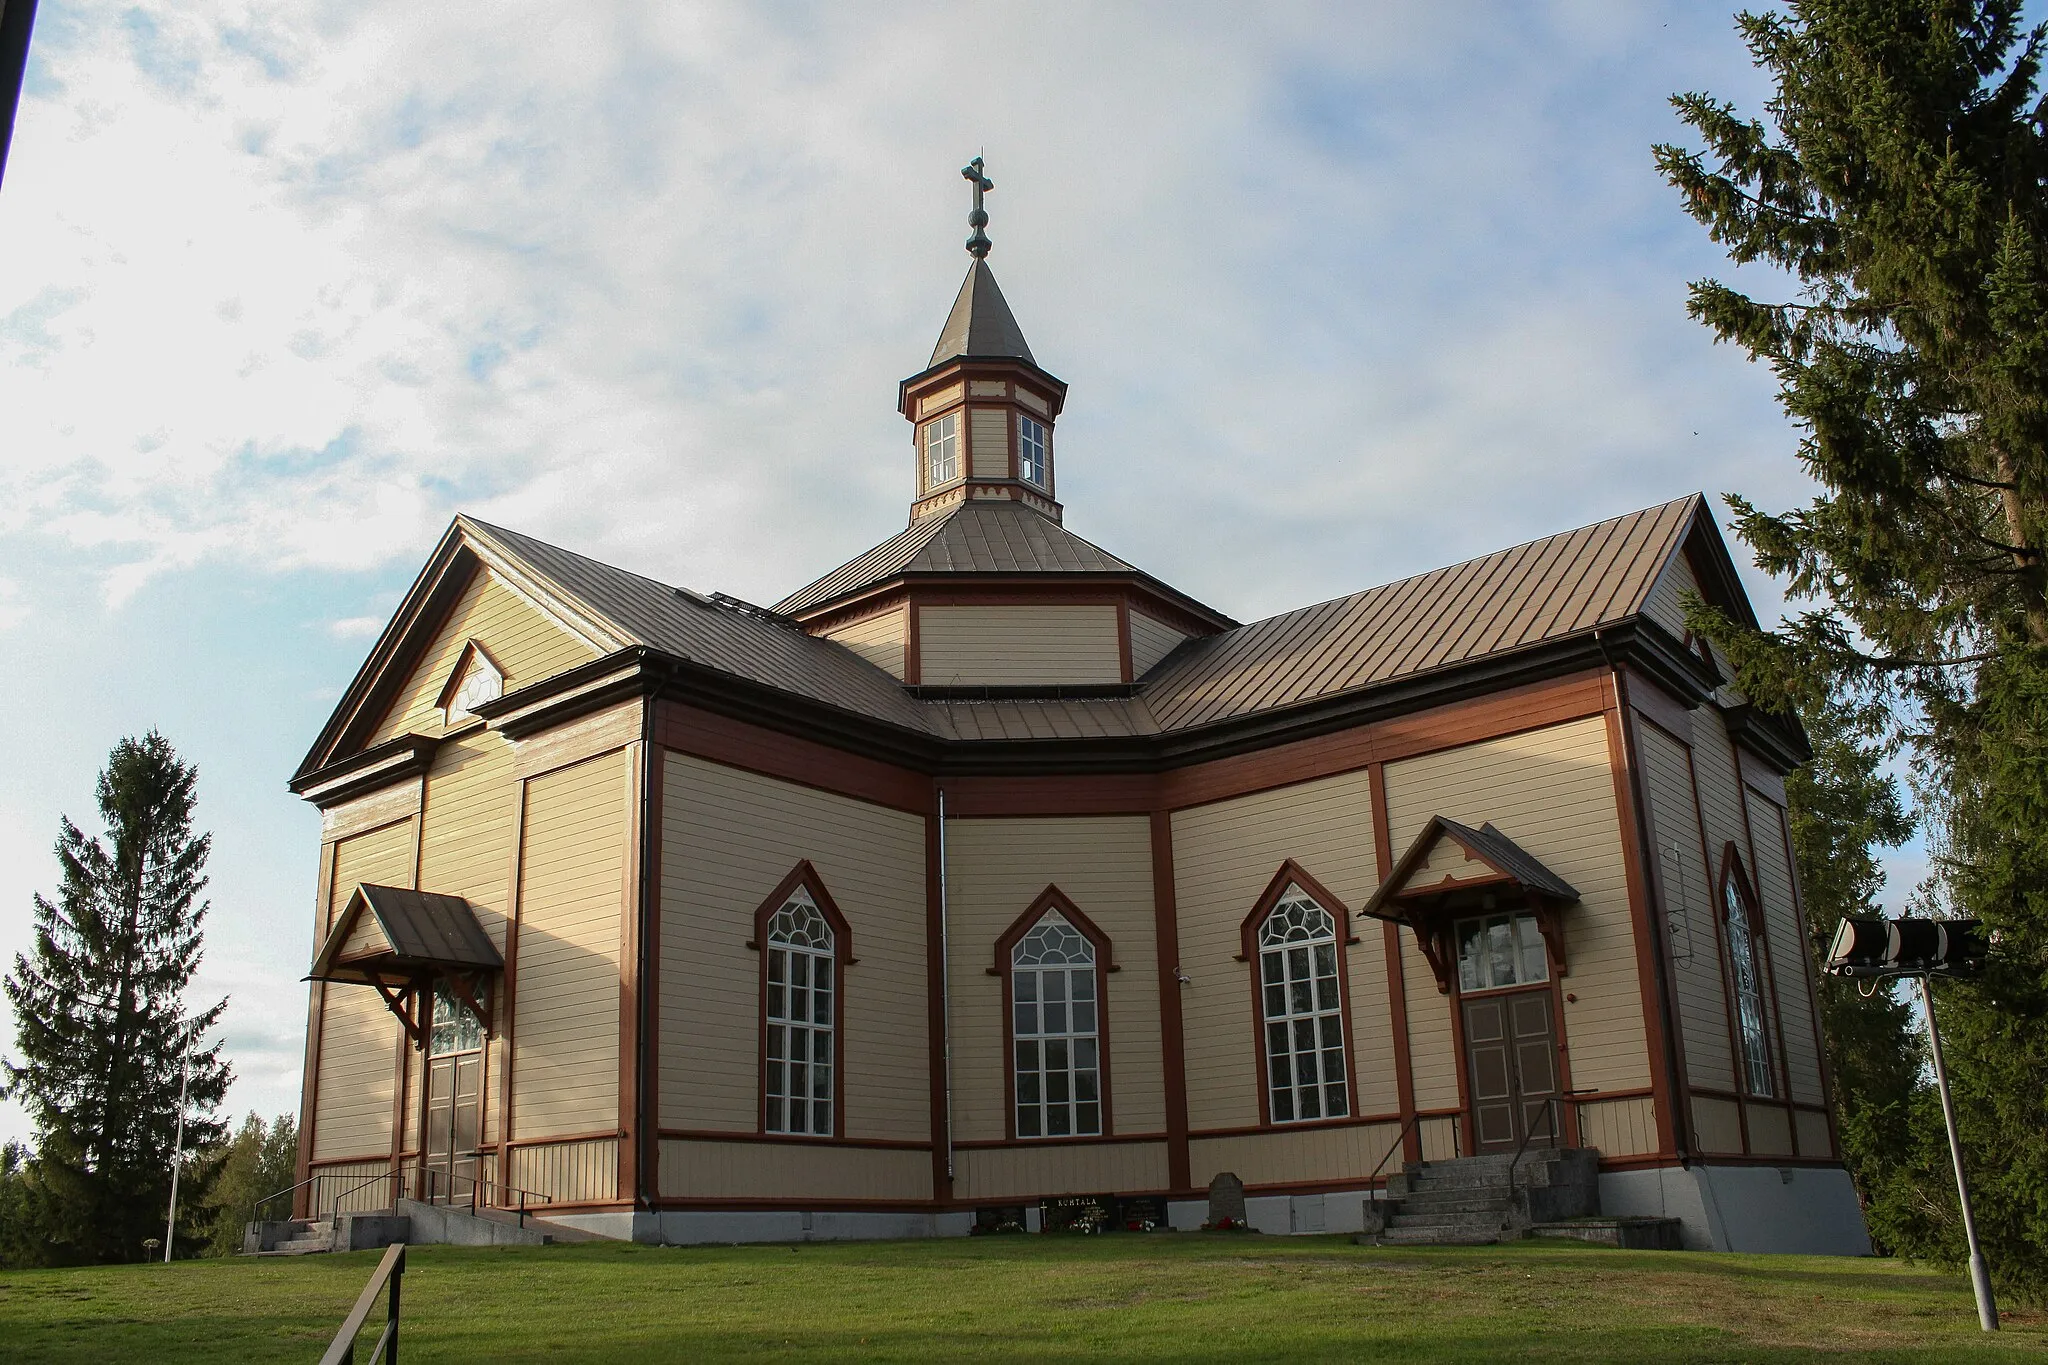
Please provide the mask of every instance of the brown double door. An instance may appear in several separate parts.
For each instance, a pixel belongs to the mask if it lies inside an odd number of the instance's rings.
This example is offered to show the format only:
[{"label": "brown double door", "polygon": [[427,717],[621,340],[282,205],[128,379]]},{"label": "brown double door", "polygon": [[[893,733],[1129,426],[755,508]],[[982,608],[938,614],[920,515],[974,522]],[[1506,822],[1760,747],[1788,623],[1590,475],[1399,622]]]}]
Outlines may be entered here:
[{"label": "brown double door", "polygon": [[1487,995],[1463,1001],[1464,1030],[1469,1074],[1473,1149],[1477,1153],[1514,1151],[1527,1136],[1534,1144],[1558,1136],[1553,1129],[1562,1106],[1552,1103],[1562,1092],[1551,993],[1547,988]]},{"label": "brown double door", "polygon": [[[429,1064],[424,1161],[426,1173],[419,1196],[438,1202],[471,1203],[475,1180],[479,1179],[480,1097],[483,1053],[474,1051],[431,1058]],[[485,1192],[476,1191],[480,1203]]]}]

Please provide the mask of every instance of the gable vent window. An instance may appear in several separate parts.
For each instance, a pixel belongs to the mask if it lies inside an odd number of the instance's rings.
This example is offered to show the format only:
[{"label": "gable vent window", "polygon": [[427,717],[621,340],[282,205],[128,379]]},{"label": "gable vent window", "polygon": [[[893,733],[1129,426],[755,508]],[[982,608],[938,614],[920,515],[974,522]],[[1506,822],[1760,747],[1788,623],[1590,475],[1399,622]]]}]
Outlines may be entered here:
[{"label": "gable vent window", "polygon": [[765,1130],[772,1133],[831,1135],[833,1127],[836,956],[833,930],[807,890],[799,886],[769,921],[766,936],[766,985]]},{"label": "gable vent window", "polygon": [[958,427],[958,414],[949,414],[928,423],[924,429],[924,440],[927,487],[932,488],[954,481],[960,474]]},{"label": "gable vent window", "polygon": [[1018,462],[1019,474],[1022,479],[1041,488],[1046,487],[1047,449],[1047,431],[1044,425],[1029,417],[1020,414],[1017,418],[1018,426]]},{"label": "gable vent window", "polygon": [[1269,1114],[1274,1123],[1348,1116],[1349,1112],[1336,922],[1328,911],[1295,885],[1288,885],[1259,929],[1260,984],[1266,1048]]},{"label": "gable vent window", "polygon": [[470,717],[476,707],[503,696],[504,686],[503,674],[483,650],[473,643],[465,649],[452,685],[452,694],[444,694],[445,722],[451,727]]}]

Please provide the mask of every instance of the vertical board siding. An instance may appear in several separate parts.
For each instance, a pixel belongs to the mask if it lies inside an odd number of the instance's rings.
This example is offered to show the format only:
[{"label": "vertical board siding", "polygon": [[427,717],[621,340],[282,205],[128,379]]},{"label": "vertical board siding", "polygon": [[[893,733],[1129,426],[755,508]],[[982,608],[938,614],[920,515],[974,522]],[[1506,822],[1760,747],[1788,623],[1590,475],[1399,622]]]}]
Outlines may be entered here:
[{"label": "vertical board siding", "polygon": [[1434,970],[1419,948],[1415,935],[1405,928],[1400,931],[1415,1105],[1421,1110],[1458,1108],[1462,1102],[1461,1075],[1463,1060],[1458,1051],[1451,1000],[1440,987]]},{"label": "vertical board siding", "polygon": [[899,607],[826,632],[824,637],[847,647],[865,659],[901,680],[905,675],[906,609]]},{"label": "vertical board siding", "polygon": [[401,689],[370,741],[373,745],[406,733],[439,735],[445,732],[444,716],[436,704],[468,640],[476,639],[504,673],[504,689],[509,692],[598,657],[592,648],[566,631],[484,567],[479,567]]},{"label": "vertical board siding", "polygon": [[1025,1146],[962,1151],[956,1154],[956,1196],[959,1200],[992,1202],[1080,1194],[1120,1194],[1162,1191],[1168,1188],[1168,1157],[1165,1143],[1077,1144],[1057,1147]]},{"label": "vertical board siding", "polygon": [[314,1218],[325,1219],[335,1213],[368,1212],[392,1207],[392,1187],[389,1179],[391,1167],[388,1159],[323,1167],[313,1174],[307,1207]]},{"label": "vertical board siding", "polygon": [[617,1167],[618,1143],[610,1138],[513,1147],[508,1182],[514,1191],[503,1195],[516,1205],[518,1189],[546,1196],[555,1203],[610,1201],[617,1194]]},{"label": "vertical board siding", "polygon": [[[1433,814],[1477,827],[1488,821],[1578,890],[1581,900],[1561,914],[1570,968],[1561,985],[1578,999],[1563,1006],[1562,1040],[1568,1050],[1573,1085],[1583,1089],[1636,1089],[1649,1084],[1650,1068],[1620,825],[1604,719],[1589,718],[1388,764],[1385,770],[1391,843],[1398,852],[1412,842]],[[1423,1099],[1424,1075],[1456,1070],[1462,1059],[1426,1052],[1420,1034],[1413,1042],[1419,1106],[1443,1102]],[[1424,999],[1433,1015],[1448,1003],[1425,986],[1411,991],[1410,1000]],[[1433,983],[1425,965],[1409,980]]]},{"label": "vertical board siding", "polygon": [[1794,1113],[1800,1155],[1806,1157],[1834,1155],[1826,1114],[1801,1110]]},{"label": "vertical board siding", "polygon": [[1740,1105],[1734,1100],[1695,1095],[1691,1101],[1695,1140],[1701,1152],[1721,1154],[1739,1154],[1743,1152],[1742,1117]]},{"label": "vertical board siding", "polygon": [[[1253,964],[1239,961],[1242,923],[1285,860],[1291,858],[1354,911],[1378,884],[1368,774],[1360,771],[1175,812],[1172,818],[1181,969],[1191,980],[1181,988],[1190,1127],[1195,1130],[1254,1126],[1260,1122],[1259,1089],[1264,1083],[1252,984]],[[1355,917],[1341,928],[1362,941],[1346,947],[1353,1068],[1360,1092],[1352,1097],[1353,1113],[1389,1112],[1398,1107],[1383,951],[1378,931],[1362,935]],[[1411,969],[1409,1000],[1420,995]]]},{"label": "vertical board siding", "polygon": [[932,1158],[926,1149],[868,1149],[792,1143],[741,1143],[664,1139],[660,1144],[660,1189],[665,1197],[923,1201],[931,1198]]},{"label": "vertical board siding", "polygon": [[1793,1156],[1791,1119],[1787,1110],[1773,1104],[1750,1104],[1745,1106],[1751,1154],[1762,1156]]},{"label": "vertical board siding", "polygon": [[1681,552],[1672,555],[1653,584],[1644,604],[1644,614],[1682,640],[1690,633],[1684,615],[1683,594],[1688,591],[1698,593],[1699,585],[1686,555]]},{"label": "vertical board siding", "polygon": [[1001,408],[976,408],[971,410],[970,429],[971,474],[978,477],[1004,478],[1009,476],[1009,450],[1007,424],[1008,411]]},{"label": "vertical board siding", "polygon": [[760,1127],[760,956],[749,947],[756,909],[800,860],[809,859],[853,931],[855,963],[843,974],[840,1048],[844,1102],[841,1135],[918,1141],[930,1137],[925,936],[925,829],[923,818],[670,752],[665,754],[661,838],[660,1111],[662,1127],[754,1133]]},{"label": "vertical board siding", "polygon": [[611,1128],[617,1124],[621,930],[627,836],[628,751],[618,751],[528,781],[522,851],[512,1068],[513,1138],[522,1139]]},{"label": "vertical board siding", "polygon": [[1727,1003],[1717,927],[1717,882],[1702,859],[1700,823],[1687,749],[1658,729],[1637,720],[1637,736],[1655,840],[1655,864],[1669,933],[1688,1077],[1701,1085],[1724,1089],[1736,1087],[1731,1049]]},{"label": "vertical board siding", "polygon": [[997,940],[1049,885],[1056,885],[1111,940],[1116,973],[1097,963],[1106,1007],[1111,1119],[1115,1133],[1158,1133],[1165,1128],[1164,1096],[1149,818],[1142,817],[1058,819],[956,819],[947,823],[951,1011],[955,1133],[963,1141],[997,1140],[1009,1134],[1005,1077],[1008,1064],[1002,979],[989,973]]},{"label": "vertical board siding", "polygon": [[1133,610],[1128,613],[1133,673],[1135,677],[1141,677],[1187,639],[1187,636],[1141,612]]},{"label": "vertical board siding", "polygon": [[924,606],[919,614],[920,678],[927,685],[1049,685],[1063,683],[1118,683],[1123,678],[1117,607],[1108,604],[1071,606],[1033,605]]},{"label": "vertical board siding", "polygon": [[1782,1016],[1785,1051],[1790,1073],[1791,1099],[1806,1103],[1823,1103],[1826,1097],[1820,1070],[1816,1028],[1808,987],[1806,947],[1785,854],[1787,827],[1785,810],[1753,785],[1748,790],[1749,816],[1754,827],[1755,873],[1769,933],[1775,983]]},{"label": "vertical board siding", "polygon": [[1217,1174],[1229,1172],[1256,1184],[1302,1184],[1328,1180],[1362,1180],[1379,1167],[1382,1176],[1401,1172],[1399,1156],[1379,1165],[1399,1143],[1401,1124],[1389,1123],[1317,1128],[1190,1140],[1190,1167],[1193,1185],[1205,1188]]},{"label": "vertical board siding", "polygon": [[1645,1096],[1612,1101],[1583,1103],[1577,1107],[1581,1141],[1607,1158],[1656,1153],[1658,1146],[1654,1099]]},{"label": "vertical board siding", "polygon": [[[325,992],[314,1117],[313,1159],[391,1152],[391,1123],[396,1084],[395,1062],[400,1026],[375,991],[367,985],[329,983],[313,987]],[[321,938],[343,909],[360,882],[410,887],[413,883],[413,822],[408,819],[338,841],[328,851],[333,869],[327,905],[322,908]]]},{"label": "vertical board siding", "polygon": [[519,792],[512,776],[512,746],[500,736],[483,730],[442,745],[435,753],[427,778],[420,853],[420,889],[465,898],[501,954],[506,946],[506,918],[509,907],[513,830]]}]

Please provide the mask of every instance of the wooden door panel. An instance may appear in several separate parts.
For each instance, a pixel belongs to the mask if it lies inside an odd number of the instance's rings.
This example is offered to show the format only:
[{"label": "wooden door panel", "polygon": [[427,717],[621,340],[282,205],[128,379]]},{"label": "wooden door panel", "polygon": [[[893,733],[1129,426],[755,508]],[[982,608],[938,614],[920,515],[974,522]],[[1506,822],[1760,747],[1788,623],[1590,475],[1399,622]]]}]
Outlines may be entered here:
[{"label": "wooden door panel", "polygon": [[1516,1124],[1516,1100],[1512,1050],[1507,1013],[1498,997],[1469,1002],[1464,1008],[1475,1147],[1481,1151],[1513,1147],[1519,1137]]},{"label": "wooden door panel", "polygon": [[1555,1108],[1549,1101],[1562,1091],[1549,991],[1540,990],[1484,997],[1463,1002],[1475,1151],[1512,1151],[1526,1134],[1551,1137]]}]

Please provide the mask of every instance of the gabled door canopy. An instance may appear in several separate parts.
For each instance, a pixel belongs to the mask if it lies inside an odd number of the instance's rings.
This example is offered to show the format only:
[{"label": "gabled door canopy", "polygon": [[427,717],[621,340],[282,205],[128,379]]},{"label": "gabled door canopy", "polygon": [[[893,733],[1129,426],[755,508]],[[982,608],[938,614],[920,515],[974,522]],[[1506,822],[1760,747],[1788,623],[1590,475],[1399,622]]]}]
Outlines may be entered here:
[{"label": "gabled door canopy", "polygon": [[[1430,819],[1359,914],[1411,927],[1436,977],[1440,993],[1449,994],[1453,967],[1449,930],[1454,919],[1506,907],[1525,908],[1535,915],[1558,977],[1569,974],[1560,910],[1581,899],[1575,889],[1489,822],[1475,829],[1437,814]],[[1423,880],[1436,849],[1447,839],[1463,851],[1466,863],[1480,866],[1468,875],[1448,872],[1433,882]]]},{"label": "gabled door canopy", "polygon": [[419,1000],[424,986],[438,978],[490,1029],[488,976],[503,968],[503,958],[463,897],[364,883],[357,886],[316,955],[307,980],[369,985],[375,988],[417,1046],[424,1040]]}]

